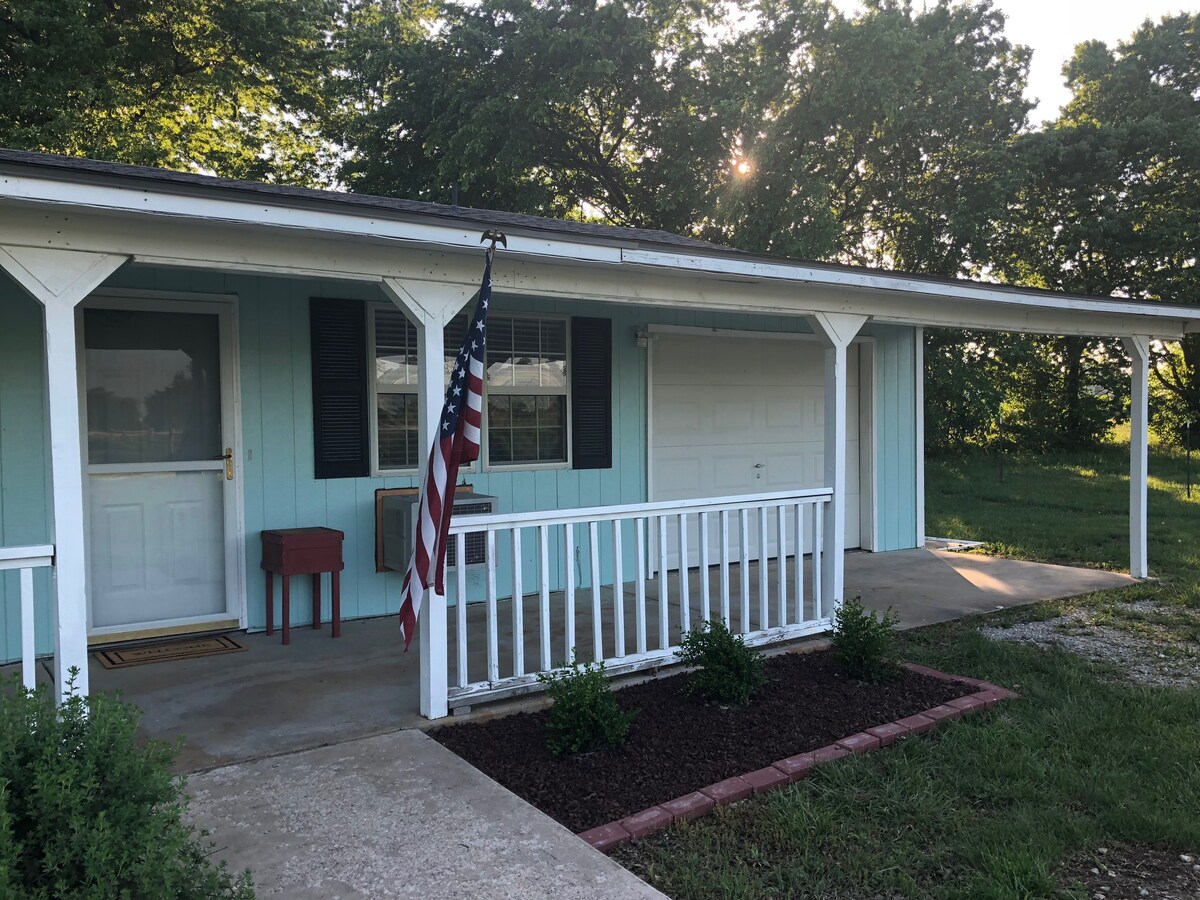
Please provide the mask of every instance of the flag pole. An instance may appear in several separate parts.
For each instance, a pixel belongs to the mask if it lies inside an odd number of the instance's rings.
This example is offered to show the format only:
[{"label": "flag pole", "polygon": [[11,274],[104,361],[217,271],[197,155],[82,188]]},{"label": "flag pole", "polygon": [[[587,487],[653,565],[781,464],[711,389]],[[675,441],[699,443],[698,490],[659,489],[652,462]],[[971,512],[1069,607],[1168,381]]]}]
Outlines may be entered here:
[{"label": "flag pole", "polygon": [[[485,252],[485,270],[475,306],[447,388],[438,427],[429,450],[429,459],[420,493],[411,560],[404,579],[399,618],[406,651],[414,637],[425,593],[432,588],[437,595],[444,595],[444,571],[450,523],[460,464],[476,460],[480,454],[483,394],[486,375],[486,335],[487,311],[491,296],[491,268],[497,243],[507,248],[506,235],[490,228],[480,237],[480,243],[491,242]],[[432,367],[427,360],[421,369],[426,376]]]}]

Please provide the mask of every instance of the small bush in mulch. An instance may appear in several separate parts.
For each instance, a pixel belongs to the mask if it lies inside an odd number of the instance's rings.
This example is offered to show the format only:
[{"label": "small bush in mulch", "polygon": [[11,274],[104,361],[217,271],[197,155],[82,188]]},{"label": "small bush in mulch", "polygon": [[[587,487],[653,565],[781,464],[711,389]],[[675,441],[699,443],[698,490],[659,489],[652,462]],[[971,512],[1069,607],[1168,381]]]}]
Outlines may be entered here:
[{"label": "small bush in mulch", "polygon": [[893,658],[895,646],[895,627],[899,619],[890,607],[882,617],[864,608],[859,597],[846,601],[835,610],[831,642],[833,651],[840,664],[850,677],[867,682],[878,683],[890,680],[897,676],[899,669]]},{"label": "small bush in mulch", "polygon": [[538,680],[546,685],[547,694],[553,701],[545,726],[548,750],[555,756],[614,748],[622,744],[637,711],[625,712],[618,706],[602,661],[597,665],[590,662],[583,665],[575,663],[568,668],[538,676]]},{"label": "small bush in mulch", "polygon": [[924,711],[970,692],[965,687],[901,669],[894,681],[872,685],[846,676],[830,651],[778,655],[763,661],[763,684],[746,706],[716,706],[689,691],[690,673],[655,679],[613,692],[622,711],[639,711],[622,746],[597,753],[554,756],[547,745],[545,727],[552,708],[481,722],[446,726],[430,731],[433,738],[576,833],[609,822],[736,775],[759,769],[788,756],[816,749],[868,728]]},{"label": "small bush in mulch", "polygon": [[760,653],[746,646],[742,637],[733,634],[721,620],[702,622],[683,636],[678,657],[685,665],[698,668],[689,681],[689,689],[709,701],[716,703],[746,705],[763,682],[763,663]]}]

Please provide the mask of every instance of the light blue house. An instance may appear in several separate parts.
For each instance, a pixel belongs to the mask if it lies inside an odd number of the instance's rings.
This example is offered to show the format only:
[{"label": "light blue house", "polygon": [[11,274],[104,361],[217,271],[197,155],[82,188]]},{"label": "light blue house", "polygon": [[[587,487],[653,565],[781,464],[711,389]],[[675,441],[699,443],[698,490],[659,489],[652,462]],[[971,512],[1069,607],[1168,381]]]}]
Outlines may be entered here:
[{"label": "light blue house", "polygon": [[[1149,337],[1173,338],[1199,326],[1200,310],[758,257],[668,234],[243,182],[0,150],[0,570],[0,662],[56,653],[60,678],[96,644],[266,625],[260,531],[321,525],[344,532],[343,618],[395,615],[400,603],[401,573],[381,570],[382,490],[415,487],[440,409],[447,362],[463,338],[462,310],[479,289],[484,228],[508,235],[495,261],[482,458],[461,478],[492,513],[455,520],[452,551],[470,564],[449,569],[447,597],[433,596],[422,615],[423,712],[437,718],[454,702],[520,687],[578,643],[619,670],[660,663],[695,618],[721,614],[756,643],[822,631],[842,594],[842,554],[848,547],[883,553],[923,544],[922,326],[1121,336],[1135,359],[1130,571],[1145,576],[1146,400]],[[293,623],[311,622],[308,581],[295,581]],[[484,669],[467,672],[477,642]]]}]

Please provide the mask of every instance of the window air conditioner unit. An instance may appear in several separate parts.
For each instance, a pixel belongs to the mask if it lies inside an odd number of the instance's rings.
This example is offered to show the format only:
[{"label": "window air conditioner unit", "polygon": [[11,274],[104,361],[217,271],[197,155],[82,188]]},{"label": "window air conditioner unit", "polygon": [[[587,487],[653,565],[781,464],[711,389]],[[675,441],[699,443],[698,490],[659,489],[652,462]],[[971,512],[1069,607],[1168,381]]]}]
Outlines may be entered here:
[{"label": "window air conditioner unit", "polygon": [[[413,529],[419,498],[415,495],[384,496],[382,500],[383,563],[386,568],[402,572],[407,570],[413,549]],[[498,497],[472,493],[463,493],[456,496],[453,516],[493,513],[498,510]],[[469,568],[487,564],[487,547],[486,532],[468,533],[465,537],[465,563]],[[446,567],[451,568],[457,565],[457,538],[451,535],[447,552]]]}]

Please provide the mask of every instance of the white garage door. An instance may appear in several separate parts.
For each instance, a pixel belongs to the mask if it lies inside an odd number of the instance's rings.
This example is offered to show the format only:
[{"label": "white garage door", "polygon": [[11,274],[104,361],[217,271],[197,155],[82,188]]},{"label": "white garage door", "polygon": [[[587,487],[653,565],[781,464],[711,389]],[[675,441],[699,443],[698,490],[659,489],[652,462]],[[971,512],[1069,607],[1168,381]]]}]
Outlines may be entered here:
[{"label": "white garage door", "polygon": [[[739,495],[819,487],[824,483],[824,351],[816,341],[668,335],[656,335],[652,355],[652,501]],[[848,356],[846,547],[860,547],[859,346],[851,345]],[[756,556],[757,542],[752,534],[751,554]]]}]

